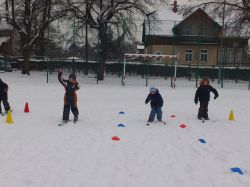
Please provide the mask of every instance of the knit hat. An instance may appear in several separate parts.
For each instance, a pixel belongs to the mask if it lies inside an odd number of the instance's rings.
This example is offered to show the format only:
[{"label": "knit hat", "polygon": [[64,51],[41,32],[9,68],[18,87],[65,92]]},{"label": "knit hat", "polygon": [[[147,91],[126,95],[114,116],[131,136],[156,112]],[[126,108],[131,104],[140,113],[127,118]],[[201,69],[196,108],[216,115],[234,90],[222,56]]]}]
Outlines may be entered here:
[{"label": "knit hat", "polygon": [[73,73],[72,72],[69,76],[69,78],[73,78],[71,79],[76,80],[76,75]]},{"label": "knit hat", "polygon": [[157,90],[155,87],[151,86],[149,90],[151,92],[156,92]]},{"label": "knit hat", "polygon": [[209,79],[206,77],[205,77],[200,81],[200,85],[203,85],[203,82],[206,81],[207,81],[208,85],[209,83]]},{"label": "knit hat", "polygon": [[209,83],[209,80],[206,76],[205,78],[204,76],[203,81],[208,81]]},{"label": "knit hat", "polygon": [[209,79],[206,77],[204,77],[202,81],[207,81],[209,84]]}]

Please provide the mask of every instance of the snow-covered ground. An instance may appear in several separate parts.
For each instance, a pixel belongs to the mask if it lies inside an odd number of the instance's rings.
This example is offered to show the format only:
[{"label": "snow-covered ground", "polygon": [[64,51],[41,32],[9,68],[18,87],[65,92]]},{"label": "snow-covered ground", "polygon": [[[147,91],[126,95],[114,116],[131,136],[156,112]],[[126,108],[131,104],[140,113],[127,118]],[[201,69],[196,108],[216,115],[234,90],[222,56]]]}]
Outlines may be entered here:
[{"label": "snow-covered ground", "polygon": [[[30,77],[24,76],[17,72],[0,74],[0,78],[9,84],[9,100],[13,109],[12,116],[14,123],[9,125],[5,123],[5,116],[0,118],[0,187],[129,187],[250,187],[250,122],[250,93],[247,89],[247,83],[233,83],[225,82],[225,89],[220,89],[216,82],[210,83],[217,88],[220,96],[216,101],[212,99],[209,105],[209,115],[211,119],[203,124],[196,119],[198,107],[194,104],[195,82],[190,82],[183,80],[178,80],[176,89],[169,88],[169,80],[149,80],[149,85],[156,85],[164,99],[163,115],[167,122],[166,126],[156,122],[150,126],[145,125],[150,109],[149,105],[144,104],[148,91],[144,80],[132,78],[126,78],[127,86],[123,87],[119,85],[121,79],[109,78],[96,86],[95,80],[78,77],[81,88],[78,93],[78,103],[80,114],[80,120],[76,125],[70,124],[60,127],[58,125],[62,115],[64,88],[58,83],[56,75],[50,75],[48,85],[46,81],[46,73],[32,72]],[[243,175],[231,172],[232,167],[238,167],[243,171]],[[23,113],[25,102],[29,103],[30,113]],[[228,116],[231,109],[234,113],[235,121],[229,121]],[[118,136],[121,141],[113,141],[112,136]],[[185,124],[187,128],[180,128],[180,124]],[[198,139],[204,139],[206,143],[200,143]],[[126,127],[117,127],[121,122]],[[121,111],[125,111],[123,115],[117,114]],[[171,118],[171,114],[177,117]]]}]

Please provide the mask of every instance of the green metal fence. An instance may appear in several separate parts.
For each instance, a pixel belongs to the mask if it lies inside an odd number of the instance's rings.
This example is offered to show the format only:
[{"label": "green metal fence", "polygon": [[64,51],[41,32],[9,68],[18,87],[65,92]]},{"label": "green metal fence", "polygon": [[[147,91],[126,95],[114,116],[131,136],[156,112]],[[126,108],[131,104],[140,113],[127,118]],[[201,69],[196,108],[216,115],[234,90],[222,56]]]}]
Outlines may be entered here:
[{"label": "green metal fence", "polygon": [[[203,77],[207,77],[214,80],[217,79],[221,87],[226,86],[224,81],[228,79],[238,81],[249,81],[249,74],[248,68],[250,64],[250,60],[247,54],[249,35],[234,35],[232,27],[230,23],[224,23],[224,25],[208,20],[208,21],[200,19],[200,21],[190,20],[182,21],[160,20],[153,20],[147,18],[140,20],[123,20],[107,23],[107,55],[105,67],[105,76],[116,76],[121,78],[121,84],[126,84],[126,76],[140,76],[145,79],[146,87],[150,84],[151,79],[160,77],[166,80],[166,85],[172,84],[176,77],[184,77],[191,81],[195,80],[195,87],[199,86],[199,80]],[[49,72],[53,72],[59,69],[69,72],[75,72],[81,74],[87,78],[95,78],[98,85],[98,75],[100,71],[101,53],[101,42],[98,30],[94,28],[87,27],[78,20],[74,20],[70,26],[67,35],[69,45],[66,47],[69,52],[68,57],[62,58],[53,54],[52,43],[54,42],[49,29],[48,32],[48,39],[46,57],[47,81],[49,81]],[[154,57],[146,58],[132,58],[126,59],[125,55],[127,53],[155,55]],[[175,58],[165,59],[160,55],[172,55],[177,56],[177,60]],[[177,75],[175,67],[176,61],[177,63]],[[40,64],[35,66],[39,67],[44,66]],[[137,47],[142,45],[142,49]],[[31,62],[36,64],[38,62]]]}]

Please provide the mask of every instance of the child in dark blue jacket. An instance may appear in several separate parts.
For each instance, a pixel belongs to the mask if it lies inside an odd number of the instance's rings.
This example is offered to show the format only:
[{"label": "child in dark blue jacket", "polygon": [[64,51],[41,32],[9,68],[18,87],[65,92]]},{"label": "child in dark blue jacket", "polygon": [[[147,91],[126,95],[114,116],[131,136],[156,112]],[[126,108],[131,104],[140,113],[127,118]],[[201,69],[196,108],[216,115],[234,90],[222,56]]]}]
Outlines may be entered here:
[{"label": "child in dark blue jacket", "polygon": [[76,91],[80,89],[77,81],[76,80],[76,75],[74,74],[70,74],[68,80],[62,78],[62,72],[58,72],[58,79],[65,89],[64,101],[63,118],[63,122],[67,122],[69,120],[69,116],[70,110],[70,108],[74,116],[74,121],[75,123],[78,119],[79,111],[78,112],[77,102],[77,98]]},{"label": "child in dark blue jacket", "polygon": [[208,78],[203,78],[200,83],[200,87],[198,88],[196,92],[194,101],[196,105],[198,103],[198,99],[200,103],[200,107],[198,111],[198,119],[202,119],[209,120],[208,113],[208,106],[210,98],[210,91],[214,93],[214,99],[216,99],[219,95],[216,89],[209,85],[209,81]]},{"label": "child in dark blue jacket", "polygon": [[160,95],[159,90],[154,87],[151,87],[149,90],[150,92],[147,97],[145,101],[145,105],[146,104],[150,101],[152,102],[150,102],[151,108],[151,110],[148,121],[149,122],[155,121],[154,120],[156,114],[157,116],[158,121],[162,121],[162,111],[161,109],[163,105],[163,100],[161,94]]},{"label": "child in dark blue jacket", "polygon": [[2,113],[1,102],[3,102],[3,105],[6,113],[10,110],[10,106],[8,100],[8,85],[0,79],[0,113]]}]

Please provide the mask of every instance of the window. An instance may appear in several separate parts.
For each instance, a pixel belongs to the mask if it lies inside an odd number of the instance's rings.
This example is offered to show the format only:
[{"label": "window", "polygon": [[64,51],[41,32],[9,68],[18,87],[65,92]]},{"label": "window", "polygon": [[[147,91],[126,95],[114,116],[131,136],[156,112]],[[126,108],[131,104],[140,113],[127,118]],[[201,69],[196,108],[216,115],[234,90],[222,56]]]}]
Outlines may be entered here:
[{"label": "window", "polygon": [[184,34],[187,35],[192,35],[192,27],[190,26],[186,26],[185,29],[184,33],[185,32]]},{"label": "window", "polygon": [[221,62],[226,64],[230,64],[234,63],[234,49],[232,48],[223,48],[222,54],[223,54],[221,61]]},{"label": "window", "polygon": [[186,62],[192,62],[192,50],[191,49],[187,49],[186,52]]},{"label": "window", "polygon": [[235,52],[235,61],[239,63],[243,61],[243,58],[244,54],[243,56],[244,51],[243,53],[243,48],[238,48]]},{"label": "window", "polygon": [[201,25],[200,27],[199,25],[198,31],[199,29],[198,33],[199,35],[204,36],[210,36],[209,31],[209,27],[205,25]]},{"label": "window", "polygon": [[207,62],[208,60],[208,54],[207,49],[201,49],[201,51],[200,58],[201,62]]},{"label": "window", "polygon": [[[156,62],[157,60],[158,62],[162,61],[162,57],[160,56],[156,56],[155,60],[156,58]],[[157,55],[161,55],[161,52],[156,52]]]},{"label": "window", "polygon": [[224,49],[220,50],[220,54],[219,59],[222,64],[224,63],[227,64],[232,64],[239,63],[243,61],[243,49],[241,48],[236,48],[238,49],[232,48],[222,48]]}]

